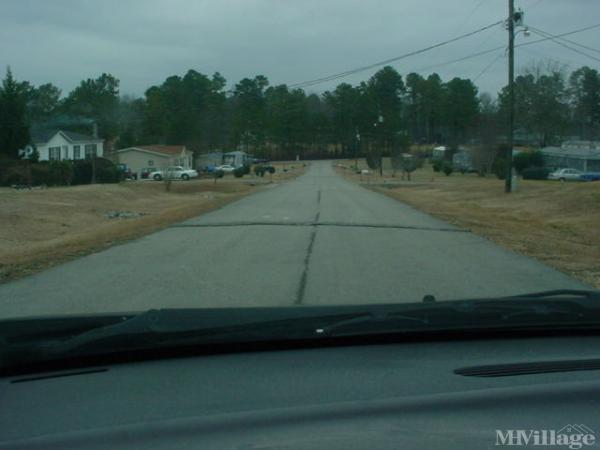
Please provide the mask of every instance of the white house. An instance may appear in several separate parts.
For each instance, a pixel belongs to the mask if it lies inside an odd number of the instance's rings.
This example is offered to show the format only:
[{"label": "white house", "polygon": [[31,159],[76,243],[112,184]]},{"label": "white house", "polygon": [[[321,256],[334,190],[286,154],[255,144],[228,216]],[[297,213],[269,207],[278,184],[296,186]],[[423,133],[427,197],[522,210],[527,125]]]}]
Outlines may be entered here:
[{"label": "white house", "polygon": [[193,160],[193,152],[189,150],[183,145],[143,145],[117,150],[114,154],[117,158],[117,162],[127,169],[137,174],[140,178],[143,173],[147,173],[159,169],[163,169],[168,166],[182,166],[186,169],[192,168]]},{"label": "white house", "polygon": [[439,160],[444,158],[445,157],[446,147],[444,146],[438,146],[434,148],[432,152],[432,159]]},{"label": "white house", "polygon": [[19,151],[19,155],[28,159],[36,149],[39,155],[39,161],[80,160],[89,158],[93,155],[98,157],[102,157],[104,153],[104,140],[102,139],[69,131],[57,130],[47,130],[38,132],[32,134],[32,143]]},{"label": "white house", "polygon": [[223,163],[226,164],[231,165],[235,167],[240,167],[249,163],[250,159],[246,152],[242,151],[234,151],[223,154]]}]

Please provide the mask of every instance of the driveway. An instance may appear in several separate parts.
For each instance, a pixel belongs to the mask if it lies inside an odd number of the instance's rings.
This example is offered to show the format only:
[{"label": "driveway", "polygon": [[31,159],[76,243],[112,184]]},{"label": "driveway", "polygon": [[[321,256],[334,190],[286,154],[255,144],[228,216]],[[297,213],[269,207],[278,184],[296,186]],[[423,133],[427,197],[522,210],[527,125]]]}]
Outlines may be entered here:
[{"label": "driveway", "polygon": [[0,317],[55,314],[135,311],[157,308],[347,304],[420,301],[425,294],[433,294],[440,300],[516,294],[549,289],[588,287],[536,261],[501,248],[483,238],[445,223],[404,204],[345,180],[335,173],[329,160],[312,163],[303,176],[232,203],[218,210],[131,242],[93,254],[29,277],[0,286]]}]

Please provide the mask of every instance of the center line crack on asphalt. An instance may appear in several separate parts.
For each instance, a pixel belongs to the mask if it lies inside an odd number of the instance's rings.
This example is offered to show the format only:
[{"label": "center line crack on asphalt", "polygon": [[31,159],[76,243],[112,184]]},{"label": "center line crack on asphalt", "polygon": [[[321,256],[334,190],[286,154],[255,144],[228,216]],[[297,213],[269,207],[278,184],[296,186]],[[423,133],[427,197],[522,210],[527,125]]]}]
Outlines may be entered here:
[{"label": "center line crack on asphalt", "polygon": [[312,253],[317,231],[317,224],[319,223],[320,213],[321,193],[321,189],[319,189],[317,195],[317,212],[314,220],[312,225],[313,229],[311,233],[309,244],[304,260],[303,265],[303,271],[301,276],[296,298],[294,302],[295,305],[301,305],[304,299],[308,275],[309,266],[310,262],[310,258]]}]

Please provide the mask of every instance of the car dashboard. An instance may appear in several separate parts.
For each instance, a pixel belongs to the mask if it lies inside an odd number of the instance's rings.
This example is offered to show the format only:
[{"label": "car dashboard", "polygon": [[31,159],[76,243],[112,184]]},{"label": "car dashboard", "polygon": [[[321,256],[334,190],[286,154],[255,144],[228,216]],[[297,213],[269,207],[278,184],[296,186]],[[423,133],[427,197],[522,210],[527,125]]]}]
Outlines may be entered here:
[{"label": "car dashboard", "polygon": [[584,427],[590,434],[599,429],[600,393],[600,336],[555,336],[547,337],[416,342],[233,353],[98,366],[0,379],[0,449],[86,449],[115,448],[142,449],[390,449],[394,448],[481,449],[506,444],[510,430],[560,430],[567,426]]}]

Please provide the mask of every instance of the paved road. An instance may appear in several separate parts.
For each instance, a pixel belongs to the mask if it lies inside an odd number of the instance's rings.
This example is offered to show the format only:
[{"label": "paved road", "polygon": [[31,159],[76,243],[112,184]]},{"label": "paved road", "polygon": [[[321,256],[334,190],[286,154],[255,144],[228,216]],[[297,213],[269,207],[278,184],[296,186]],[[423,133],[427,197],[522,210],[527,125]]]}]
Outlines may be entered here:
[{"label": "paved road", "polygon": [[507,295],[554,288],[585,288],[582,284],[536,261],[505,250],[480,237],[463,231],[380,194],[367,190],[336,175],[330,162],[314,162],[305,175],[293,181],[244,198],[221,209],[135,241],[94,254],[21,280],[0,286],[0,317],[47,314],[130,311],[162,307],[196,307],[408,302],[420,300],[427,293],[443,299]]}]

